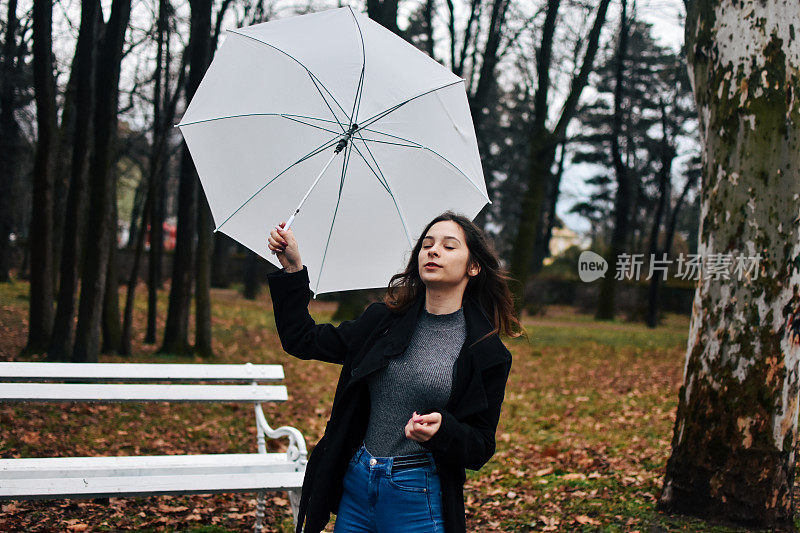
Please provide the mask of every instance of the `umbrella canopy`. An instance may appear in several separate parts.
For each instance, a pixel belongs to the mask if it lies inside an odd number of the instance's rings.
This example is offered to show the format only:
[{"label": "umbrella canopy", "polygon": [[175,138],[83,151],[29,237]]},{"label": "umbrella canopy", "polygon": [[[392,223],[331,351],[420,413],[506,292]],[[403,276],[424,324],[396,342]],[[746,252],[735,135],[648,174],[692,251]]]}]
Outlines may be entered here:
[{"label": "umbrella canopy", "polygon": [[267,238],[274,225],[290,217],[301,200],[303,205],[292,225],[315,293],[387,286],[390,276],[405,268],[411,249],[426,223],[445,210],[452,209],[473,218],[488,201],[474,129],[462,79],[396,35],[350,7],[346,7],[229,30],[179,124],[196,167],[218,231],[222,231],[277,266],[281,265],[267,247]]}]

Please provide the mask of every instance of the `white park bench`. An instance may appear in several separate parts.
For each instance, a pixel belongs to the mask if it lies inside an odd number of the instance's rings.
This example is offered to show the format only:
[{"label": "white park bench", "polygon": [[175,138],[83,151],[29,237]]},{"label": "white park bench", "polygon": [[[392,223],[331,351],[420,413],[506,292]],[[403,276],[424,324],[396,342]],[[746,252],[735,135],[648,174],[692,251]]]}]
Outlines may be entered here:
[{"label": "white park bench", "polygon": [[[296,428],[285,426],[273,430],[267,422],[261,406],[261,402],[281,402],[289,399],[285,385],[265,384],[284,379],[283,367],[279,365],[227,364],[184,364],[0,362],[0,402],[250,402],[254,403],[258,453],[242,454],[172,455],[150,456],[31,458],[0,459],[0,500],[114,497],[201,493],[258,492],[255,531],[261,531],[264,513],[266,490],[287,490],[296,524],[300,494],[307,460],[306,440]],[[265,438],[289,437],[287,452],[267,453]],[[226,381],[240,384],[200,384],[201,381]],[[134,382],[149,381],[174,383],[112,383],[117,381]],[[191,383],[175,384],[177,380]]]}]

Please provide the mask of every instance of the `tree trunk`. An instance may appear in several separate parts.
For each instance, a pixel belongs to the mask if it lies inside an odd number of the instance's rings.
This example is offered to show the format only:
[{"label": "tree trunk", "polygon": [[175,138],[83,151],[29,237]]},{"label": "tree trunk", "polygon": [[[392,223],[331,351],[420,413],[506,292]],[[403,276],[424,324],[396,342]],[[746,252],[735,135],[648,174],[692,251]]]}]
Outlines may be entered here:
[{"label": "tree trunk", "polygon": [[5,36],[2,49],[0,85],[0,168],[4,169],[0,177],[0,282],[10,282],[11,251],[10,236],[14,230],[17,196],[17,177],[20,156],[18,151],[20,136],[19,127],[14,117],[16,106],[15,92],[18,81],[16,73],[17,35],[18,21],[16,12],[17,8],[17,0],[9,0]]},{"label": "tree trunk", "polygon": [[211,286],[215,288],[228,288],[230,285],[230,262],[231,248],[234,243],[231,238],[221,232],[215,232],[213,236],[213,247],[211,277]]},{"label": "tree trunk", "polygon": [[53,74],[52,31],[52,3],[48,0],[35,0],[33,7],[33,72],[38,134],[34,165],[31,223],[29,237],[30,261],[30,287],[29,332],[25,353],[39,353],[46,350],[50,339],[53,321],[53,264],[52,249],[53,215],[54,154],[57,147],[55,85]]},{"label": "tree trunk", "polygon": [[95,0],[86,0],[81,5],[81,26],[75,53],[76,59],[74,63],[77,70],[76,103],[76,120],[72,147],[71,178],[63,227],[64,235],[60,267],[61,273],[55,322],[48,355],[49,360],[66,361],[70,358],[73,340],[73,323],[78,282],[79,262],[81,255],[83,233],[85,229],[86,191],[87,171],[90,153],[93,115],[91,106],[94,99],[94,70],[98,15],[101,5]]},{"label": "tree trunk", "polygon": [[762,256],[755,270],[743,276],[701,276],[696,290],[687,349],[684,383],[680,390],[672,447],[659,504],[661,510],[735,521],[752,528],[793,529],[793,491],[798,411],[798,362],[800,358],[800,331],[794,331],[800,306],[800,103],[800,54],[795,33],[800,26],[800,13],[794,0],[765,0],[754,5],[726,0],[705,0],[689,3],[686,27],[686,51],[704,140],[699,254],[708,263],[718,254],[730,254],[732,258]]},{"label": "tree trunk", "polygon": [[114,0],[98,53],[96,73],[96,100],[94,122],[94,150],[90,163],[90,193],[80,299],[74,349],[72,358],[73,362],[96,362],[100,349],[101,324],[108,268],[108,260],[111,246],[116,246],[116,220],[112,219],[113,205],[116,201],[111,181],[116,179],[116,175],[112,170],[114,140],[116,136],[118,91],[123,41],[131,10],[131,0]]},{"label": "tree trunk", "polygon": [[[185,354],[191,351],[188,339],[188,329],[193,273],[195,269],[196,253],[195,239],[197,235],[197,189],[198,177],[185,142],[183,144],[179,188],[178,221],[176,249],[174,253],[172,281],[169,300],[169,305],[163,344],[160,351],[164,353]],[[209,62],[209,46],[211,31],[211,0],[199,0],[192,3],[191,9],[190,64],[190,72],[186,90],[186,100],[190,101],[201,81]]]},{"label": "tree trunk", "polygon": [[401,35],[397,25],[398,0],[367,0],[367,6],[368,16],[396,34]]},{"label": "tree trunk", "polygon": [[621,0],[621,10],[620,29],[615,69],[614,112],[612,119],[611,148],[613,165],[617,179],[617,189],[615,197],[615,209],[610,251],[607,258],[609,269],[608,274],[602,278],[595,317],[599,320],[613,320],[615,313],[616,269],[620,255],[624,252],[628,237],[629,219],[631,208],[632,185],[627,165],[623,160],[620,145],[622,130],[623,112],[622,108],[624,76],[624,64],[627,54],[628,33],[627,0]]},{"label": "tree trunk", "polygon": [[124,311],[119,353],[124,356],[128,356],[132,353],[131,349],[133,312],[135,301],[135,292],[138,281],[139,267],[143,253],[144,245],[145,229],[147,226],[147,218],[152,201],[153,193],[152,189],[148,189],[145,193],[146,198],[145,203],[141,212],[142,219],[140,225],[141,230],[137,233],[136,240],[134,244],[134,258],[127,285],[126,298]]},{"label": "tree trunk", "polygon": [[196,353],[203,357],[213,357],[213,350],[211,344],[211,302],[210,293],[211,271],[211,260],[213,249],[213,225],[212,216],[204,193],[199,190],[198,199],[198,239],[196,283],[195,292],[196,318],[195,347]]},{"label": "tree trunk", "polygon": [[425,47],[425,51],[431,58],[436,59],[434,53],[434,46],[435,44],[433,36],[433,18],[434,0],[425,0],[423,7],[424,34],[426,38]]},{"label": "tree trunk", "polygon": [[131,210],[127,242],[125,243],[125,247],[132,250],[136,245],[138,238],[138,233],[143,230],[140,226],[140,221],[147,217],[143,215],[144,205],[146,201],[148,186],[148,180],[143,177],[139,182],[135,190],[133,205]]},{"label": "tree trunk", "polygon": [[195,242],[197,221],[196,216],[196,184],[197,176],[184,140],[182,151],[178,198],[178,216],[176,245],[173,255],[173,266],[167,315],[162,346],[159,352],[174,354],[188,354],[191,350],[188,340],[188,328],[194,267],[196,251]]},{"label": "tree trunk", "polygon": [[560,186],[564,165],[566,149],[566,145],[561,143],[559,153],[559,159],[548,190],[546,208],[544,212],[543,228],[537,243],[531,273],[535,275],[541,271],[544,259],[550,256],[549,245],[555,225],[557,217],[556,209],[560,193]]},{"label": "tree trunk", "polygon": [[665,233],[665,243],[664,250],[668,252],[672,249],[672,245],[677,225],[677,220],[689,190],[693,187],[696,180],[690,177],[687,181],[671,212]]},{"label": "tree trunk", "polygon": [[[77,122],[81,119],[77,114],[77,87],[81,82],[78,73],[78,59],[77,46],[69,69],[70,75],[62,99],[60,125],[57,130],[57,147],[54,158],[57,163],[54,168],[54,188],[53,221],[65,221],[71,180],[71,161],[74,149],[73,145]],[[62,257],[65,232],[59,223],[57,231],[54,227],[53,238],[53,254],[54,260],[59,262],[54,264],[53,279],[54,288],[60,287],[60,258]]]},{"label": "tree trunk", "polygon": [[149,237],[150,247],[148,255],[148,287],[147,321],[145,343],[156,344],[157,299],[158,289],[162,287],[163,228],[164,214],[164,184],[166,176],[164,163],[165,151],[161,149],[161,155],[158,166],[152,166],[151,175],[152,198],[149,216]]},{"label": "tree trunk", "polygon": [[102,337],[102,352],[121,352],[121,327],[119,305],[119,283],[118,252],[119,244],[117,239],[118,217],[118,211],[116,201],[116,180],[112,180],[109,185],[113,188],[111,194],[112,202],[111,219],[110,225],[111,235],[107,261],[106,285],[103,298]]},{"label": "tree trunk", "polygon": [[170,87],[161,87],[166,72],[169,68],[169,54],[167,54],[167,69],[164,69],[164,59],[168,38],[169,5],[167,0],[159,0],[159,10],[157,26],[157,52],[155,73],[154,100],[153,143],[150,160],[150,202],[148,215],[150,248],[148,258],[148,304],[145,343],[156,344],[157,291],[162,286],[162,273],[164,204],[166,173],[167,145],[166,121],[161,115],[166,102],[165,95]]},{"label": "tree trunk", "polygon": [[[662,135],[660,155],[661,157],[659,173],[659,196],[657,209],[652,222],[649,249],[650,257],[660,261],[664,254],[669,254],[670,248],[669,244],[665,243],[663,248],[659,248],[658,242],[662,223],[671,192],[670,188],[672,163],[675,153],[668,135],[666,111],[665,107],[662,103],[660,107],[661,115]],[[648,293],[648,307],[646,321],[648,327],[653,328],[657,327],[659,320],[659,306],[660,286],[663,274],[654,272],[649,282]]]},{"label": "tree trunk", "polygon": [[247,250],[247,255],[245,264],[244,275],[243,295],[245,299],[251,300],[255,300],[260,292],[259,263],[259,256],[250,250]]}]

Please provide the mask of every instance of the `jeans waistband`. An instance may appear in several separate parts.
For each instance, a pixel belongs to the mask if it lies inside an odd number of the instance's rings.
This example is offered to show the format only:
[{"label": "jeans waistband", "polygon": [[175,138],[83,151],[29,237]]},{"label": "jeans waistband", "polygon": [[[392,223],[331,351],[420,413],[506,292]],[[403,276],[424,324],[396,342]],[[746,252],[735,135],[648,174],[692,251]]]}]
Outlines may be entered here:
[{"label": "jeans waistband", "polygon": [[429,452],[423,452],[405,455],[389,457],[378,457],[372,456],[363,443],[354,456],[355,461],[359,462],[368,467],[373,467],[377,465],[385,465],[387,472],[396,471],[412,468],[425,467],[429,467],[433,472],[437,472],[433,455]]}]

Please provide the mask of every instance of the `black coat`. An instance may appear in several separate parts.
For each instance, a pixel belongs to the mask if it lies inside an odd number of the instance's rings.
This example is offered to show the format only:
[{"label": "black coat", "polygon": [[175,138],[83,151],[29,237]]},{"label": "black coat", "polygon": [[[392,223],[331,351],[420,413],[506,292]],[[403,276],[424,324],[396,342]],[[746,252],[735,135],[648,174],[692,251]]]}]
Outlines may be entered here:
[{"label": "black coat", "polygon": [[[304,267],[302,271],[290,273],[280,270],[268,276],[277,329],[284,351],[301,359],[313,359],[343,365],[336,390],[331,415],[322,438],[310,454],[304,479],[299,510],[297,533],[319,533],[330,520],[330,513],[336,513],[343,489],[343,479],[349,460],[360,446],[365,435],[370,408],[370,399],[366,378],[372,373],[388,365],[391,358],[403,353],[410,340],[425,299],[423,293],[405,313],[393,314],[383,302],[372,303],[356,320],[342,322],[338,327],[328,324],[316,324],[308,312],[310,297],[308,270]],[[465,294],[462,304],[466,323],[466,340],[455,363],[454,380],[449,401],[444,409],[427,408],[419,413],[441,412],[442,425],[430,440],[420,443],[434,455],[441,481],[444,522],[446,533],[466,532],[463,487],[466,478],[464,469],[479,470],[495,453],[495,435],[511,363],[511,355],[496,333],[482,338],[494,328],[491,321],[475,299]]]}]

